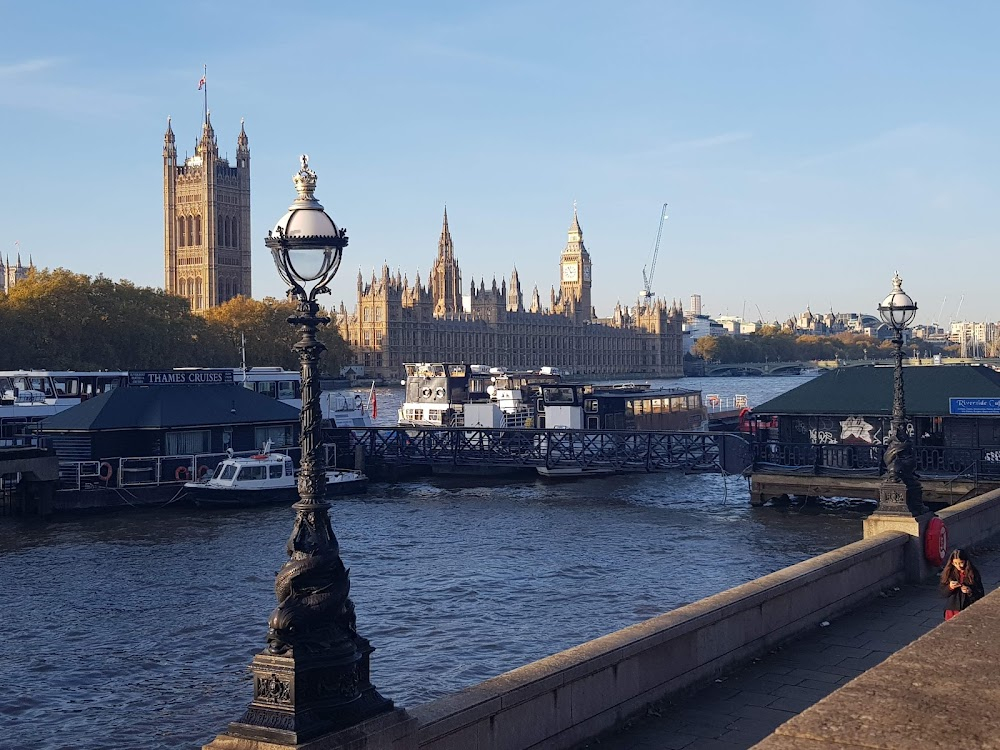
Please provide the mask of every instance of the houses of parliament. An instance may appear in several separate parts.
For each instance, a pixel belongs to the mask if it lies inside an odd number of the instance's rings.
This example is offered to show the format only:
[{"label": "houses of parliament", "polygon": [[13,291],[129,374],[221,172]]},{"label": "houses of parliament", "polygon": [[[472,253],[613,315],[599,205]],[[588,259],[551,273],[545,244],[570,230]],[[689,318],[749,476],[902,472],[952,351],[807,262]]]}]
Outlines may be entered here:
[{"label": "houses of parliament", "polygon": [[[596,318],[591,300],[592,264],[575,209],[559,264],[560,287],[551,289],[548,305],[543,305],[536,285],[526,304],[516,266],[508,282],[471,284],[466,298],[445,210],[437,255],[425,287],[418,273],[412,286],[402,274],[391,275],[387,264],[367,282],[358,274],[356,308],[350,313],[342,302],[334,323],[367,375],[395,380],[403,375],[405,362],[467,362],[516,369],[556,367],[566,373],[609,377],[627,374],[655,377],[682,376],[682,312],[678,305],[659,301],[629,309],[618,304],[609,318]],[[236,140],[235,165],[221,157],[207,106],[201,133],[192,155],[179,162],[173,130],[169,118],[163,144],[164,194],[164,289],[187,299],[193,311],[202,311],[240,295],[251,296],[250,155],[247,135],[242,125]]]},{"label": "houses of parliament", "polygon": [[398,272],[392,276],[386,264],[368,282],[358,273],[356,310],[350,314],[342,302],[336,321],[339,331],[369,375],[392,378],[400,376],[405,362],[467,362],[516,369],[537,369],[542,366],[558,367],[563,373],[600,376],[637,375],[652,377],[678,377],[682,375],[682,312],[679,306],[658,301],[630,309],[617,304],[610,318],[596,318],[591,301],[593,269],[575,208],[566,244],[559,259],[560,285],[550,291],[549,305],[544,308],[536,285],[526,306],[516,266],[509,281],[470,284],[466,310],[461,275],[445,210],[436,258],[426,288],[417,274],[413,284]]}]

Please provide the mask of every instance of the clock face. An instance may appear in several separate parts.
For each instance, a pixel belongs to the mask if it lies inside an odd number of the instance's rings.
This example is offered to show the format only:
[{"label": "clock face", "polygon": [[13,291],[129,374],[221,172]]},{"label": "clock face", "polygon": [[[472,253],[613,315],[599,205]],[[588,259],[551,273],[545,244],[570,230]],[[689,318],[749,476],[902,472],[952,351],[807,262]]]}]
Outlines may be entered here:
[{"label": "clock face", "polygon": [[583,277],[584,281],[591,281],[591,267],[587,264],[583,269]]},{"label": "clock face", "polygon": [[578,270],[575,263],[567,263],[562,266],[562,281],[576,281],[578,277]]}]

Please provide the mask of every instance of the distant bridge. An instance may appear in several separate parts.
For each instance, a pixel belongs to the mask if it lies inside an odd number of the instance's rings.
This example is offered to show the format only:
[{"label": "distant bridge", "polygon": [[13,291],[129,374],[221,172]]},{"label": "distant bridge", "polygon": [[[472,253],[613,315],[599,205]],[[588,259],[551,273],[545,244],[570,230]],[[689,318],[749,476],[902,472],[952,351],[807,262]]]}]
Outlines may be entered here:
[{"label": "distant bridge", "polygon": [[[706,376],[757,376],[790,375],[847,367],[875,365],[891,366],[895,362],[890,358],[880,359],[801,361],[790,362],[774,361],[742,363],[729,363],[709,362],[704,364],[704,371],[697,373]],[[903,362],[907,366],[928,366],[938,364],[986,364],[1000,368],[1000,358],[976,358],[942,357],[938,362],[932,357],[906,357]]]}]

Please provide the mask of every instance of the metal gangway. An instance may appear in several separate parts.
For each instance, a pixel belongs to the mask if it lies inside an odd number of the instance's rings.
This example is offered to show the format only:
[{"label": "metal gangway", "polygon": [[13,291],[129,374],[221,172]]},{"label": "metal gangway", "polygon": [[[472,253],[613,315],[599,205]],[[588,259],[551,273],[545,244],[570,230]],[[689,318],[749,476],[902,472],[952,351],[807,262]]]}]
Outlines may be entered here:
[{"label": "metal gangway", "polygon": [[528,429],[437,427],[376,427],[350,430],[350,450],[363,452],[366,467],[376,464],[395,466],[541,467],[552,469],[574,468],[620,472],[655,472],[666,471],[742,473],[751,463],[750,447],[744,436],[728,433],[693,432],[636,432],[614,430]]}]

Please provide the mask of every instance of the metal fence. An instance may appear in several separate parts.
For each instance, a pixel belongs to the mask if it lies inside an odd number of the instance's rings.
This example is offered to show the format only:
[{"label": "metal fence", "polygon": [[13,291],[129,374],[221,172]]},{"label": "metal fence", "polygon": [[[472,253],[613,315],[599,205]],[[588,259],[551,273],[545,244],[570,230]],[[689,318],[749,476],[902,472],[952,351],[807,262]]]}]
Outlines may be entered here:
[{"label": "metal fence", "polygon": [[367,428],[351,430],[350,446],[353,451],[360,447],[368,461],[380,461],[388,464],[545,467],[551,469],[567,468],[604,469],[615,471],[658,471],[673,470],[742,472],[750,463],[746,441],[738,436],[721,433],[691,432],[638,432],[541,429],[455,428]]},{"label": "metal fence", "polygon": [[[119,488],[143,486],[178,485],[193,479],[202,479],[211,475],[219,464],[229,456],[228,452],[190,455],[131,457],[118,457],[92,461],[59,461],[60,490],[94,490],[112,487]],[[292,458],[297,469],[302,451],[298,446],[273,449]],[[336,447],[332,445],[323,445],[327,466],[333,466],[336,459]],[[232,454],[237,457],[255,455],[260,451],[245,451]]]},{"label": "metal fence", "polygon": [[[754,471],[811,470],[815,473],[880,475],[886,470],[883,461],[885,445],[873,445],[789,443],[766,441],[753,444]],[[915,446],[914,451],[917,472],[927,477],[1000,479],[1000,448],[961,448],[934,446]]]}]

